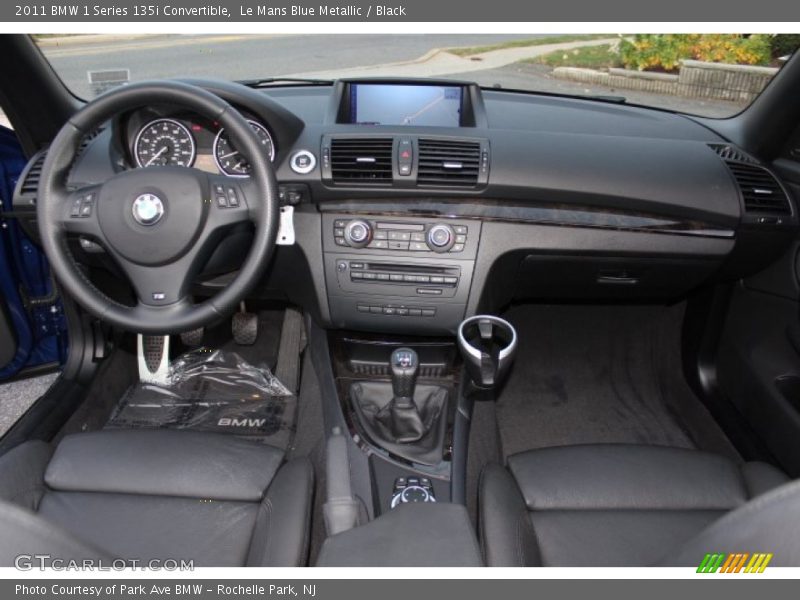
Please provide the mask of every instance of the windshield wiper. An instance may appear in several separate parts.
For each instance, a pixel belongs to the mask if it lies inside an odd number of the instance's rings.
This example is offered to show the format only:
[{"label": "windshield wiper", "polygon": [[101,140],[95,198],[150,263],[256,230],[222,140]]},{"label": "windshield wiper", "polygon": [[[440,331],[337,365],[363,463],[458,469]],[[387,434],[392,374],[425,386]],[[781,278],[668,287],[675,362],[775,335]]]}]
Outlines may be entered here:
[{"label": "windshield wiper", "polygon": [[271,85],[288,84],[315,85],[331,85],[334,80],[326,79],[309,78],[287,77],[282,77],[278,76],[276,77],[262,78],[258,79],[240,80],[236,82],[252,88],[266,87]]}]

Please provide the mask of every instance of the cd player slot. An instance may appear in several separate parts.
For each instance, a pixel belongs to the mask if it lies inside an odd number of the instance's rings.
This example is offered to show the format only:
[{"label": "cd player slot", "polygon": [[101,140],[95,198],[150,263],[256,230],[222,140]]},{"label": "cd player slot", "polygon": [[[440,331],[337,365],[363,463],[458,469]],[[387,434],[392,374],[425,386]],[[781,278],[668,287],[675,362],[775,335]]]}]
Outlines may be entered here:
[{"label": "cd player slot", "polygon": [[[339,260],[337,264],[337,271],[343,275],[349,274],[348,280],[353,284],[372,283],[435,286],[441,288],[454,288],[458,285],[460,276],[460,268],[453,266],[409,264],[360,261],[354,260]],[[417,289],[417,295],[427,295],[436,294],[428,289]]]},{"label": "cd player slot", "polygon": [[[400,264],[376,263],[365,263],[365,270],[374,270],[409,273],[446,274],[458,274],[459,269],[437,266],[428,266]],[[353,266],[354,262],[350,264],[351,269],[358,268]]]}]

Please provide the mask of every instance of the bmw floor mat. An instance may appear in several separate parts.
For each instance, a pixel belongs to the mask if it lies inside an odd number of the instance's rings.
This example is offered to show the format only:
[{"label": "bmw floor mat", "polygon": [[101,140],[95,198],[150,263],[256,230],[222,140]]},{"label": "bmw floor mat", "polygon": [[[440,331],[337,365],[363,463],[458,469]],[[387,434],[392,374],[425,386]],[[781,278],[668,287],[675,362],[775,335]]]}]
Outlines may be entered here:
[{"label": "bmw floor mat", "polygon": [[173,361],[170,372],[170,385],[164,386],[139,382],[129,388],[108,421],[106,428],[166,428],[221,432],[256,438],[271,445],[284,448],[288,445],[294,425],[297,404],[296,397],[276,378],[266,366],[253,366],[234,352],[202,348],[185,353]]}]

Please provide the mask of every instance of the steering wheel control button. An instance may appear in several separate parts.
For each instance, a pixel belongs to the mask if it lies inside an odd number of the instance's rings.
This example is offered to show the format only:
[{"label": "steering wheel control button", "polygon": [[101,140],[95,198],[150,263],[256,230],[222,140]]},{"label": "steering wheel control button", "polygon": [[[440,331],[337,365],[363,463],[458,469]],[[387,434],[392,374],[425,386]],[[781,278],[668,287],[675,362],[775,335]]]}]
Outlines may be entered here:
[{"label": "steering wheel control button", "polygon": [[160,221],[164,214],[164,205],[160,198],[154,194],[150,193],[146,193],[138,196],[134,201],[132,207],[133,218],[140,224],[146,226],[151,226]]},{"label": "steering wheel control button", "polygon": [[313,153],[307,150],[300,150],[293,154],[290,160],[290,166],[293,171],[299,174],[308,174],[316,167],[316,158]]},{"label": "steering wheel control button", "polygon": [[89,193],[74,199],[70,208],[70,217],[75,218],[87,218],[91,216],[95,199],[95,193]]}]

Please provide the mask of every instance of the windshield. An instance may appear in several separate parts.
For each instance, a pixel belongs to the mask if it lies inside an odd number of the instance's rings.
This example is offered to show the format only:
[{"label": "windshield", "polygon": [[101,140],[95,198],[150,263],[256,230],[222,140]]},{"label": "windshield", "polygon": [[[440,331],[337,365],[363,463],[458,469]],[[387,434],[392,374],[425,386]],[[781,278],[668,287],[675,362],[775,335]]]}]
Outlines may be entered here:
[{"label": "windshield", "polygon": [[711,117],[726,117],[736,114],[752,102],[800,44],[800,35],[669,34],[613,35],[468,35],[464,34],[384,35],[55,35],[33,37],[66,85],[78,96],[87,100],[114,86],[141,79],[179,77],[211,77],[250,82],[271,78],[304,78],[325,79],[371,77],[448,78],[473,81],[485,87],[596,97]]}]

